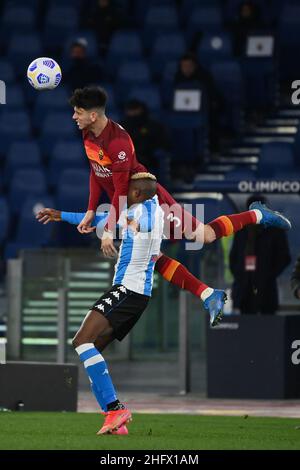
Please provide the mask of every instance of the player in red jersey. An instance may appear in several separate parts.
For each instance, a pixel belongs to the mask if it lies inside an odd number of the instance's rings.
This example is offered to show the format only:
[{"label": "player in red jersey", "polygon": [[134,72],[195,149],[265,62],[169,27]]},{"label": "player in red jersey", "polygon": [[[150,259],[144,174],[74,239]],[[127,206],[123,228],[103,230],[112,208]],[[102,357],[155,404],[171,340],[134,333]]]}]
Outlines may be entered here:
[{"label": "player in red jersey", "polygon": [[[70,103],[74,110],[73,118],[82,132],[85,149],[90,165],[90,194],[88,208],[85,216],[78,226],[79,233],[88,233],[93,230],[91,226],[102,192],[106,191],[111,201],[111,207],[107,223],[101,241],[101,247],[105,256],[114,256],[116,252],[113,241],[113,233],[128,191],[129,180],[132,174],[148,170],[137,161],[133,143],[127,132],[118,124],[108,118],[105,113],[107,98],[106,92],[101,87],[86,87],[75,90],[70,99]],[[158,185],[157,193],[160,203],[164,209],[166,226],[170,225],[169,238],[174,239],[179,227],[180,234],[188,239],[202,243],[210,243],[221,237],[231,235],[247,225],[260,223],[266,226],[271,225],[286,229],[290,229],[290,222],[280,214],[272,211],[257,203],[251,210],[238,214],[222,216],[205,225],[191,215],[188,211],[184,210],[162,186]],[[215,318],[220,314],[226,297],[224,292],[210,288],[192,275],[181,263],[162,254],[156,264],[156,269],[165,279],[174,284],[189,291],[202,299],[205,306]]]}]

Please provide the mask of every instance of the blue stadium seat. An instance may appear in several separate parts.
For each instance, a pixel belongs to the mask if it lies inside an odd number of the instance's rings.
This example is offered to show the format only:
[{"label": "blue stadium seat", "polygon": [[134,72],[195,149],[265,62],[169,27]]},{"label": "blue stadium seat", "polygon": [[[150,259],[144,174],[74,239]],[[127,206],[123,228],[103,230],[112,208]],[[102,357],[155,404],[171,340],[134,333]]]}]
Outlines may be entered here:
[{"label": "blue stadium seat", "polygon": [[210,66],[214,61],[218,61],[226,59],[231,59],[233,54],[232,49],[232,45],[230,36],[226,33],[221,32],[216,34],[209,33],[205,34],[198,47],[197,52],[198,59],[201,64],[205,67]]},{"label": "blue stadium seat", "polygon": [[56,205],[60,210],[76,212],[85,212],[86,210],[89,191],[89,171],[85,169],[67,169],[62,172],[58,181],[56,199]]},{"label": "blue stadium seat", "polygon": [[46,207],[54,207],[53,197],[45,196],[38,197],[36,196],[27,198],[23,206],[19,216],[19,220],[17,230],[16,239],[15,241],[19,243],[35,246],[45,246],[49,240],[51,235],[51,225],[38,223],[35,217],[39,211]]},{"label": "blue stadium seat", "polygon": [[36,11],[33,7],[24,5],[24,1],[22,5],[7,5],[3,12],[1,22],[1,35],[8,35],[12,32],[16,31],[20,33],[25,33],[35,29],[36,15]]},{"label": "blue stadium seat", "polygon": [[138,60],[142,59],[142,44],[139,36],[136,31],[116,31],[112,37],[108,50],[106,58],[106,65],[108,72],[112,75],[114,75],[118,67],[123,63],[129,60]]},{"label": "blue stadium seat", "polygon": [[276,62],[273,58],[254,58],[248,57],[240,60],[243,79],[247,92],[245,96],[246,105],[248,109],[253,109],[270,107],[275,103],[278,84],[278,74]]},{"label": "blue stadium seat", "polygon": [[134,5],[135,3],[134,12],[134,16],[137,23],[138,24],[143,23],[146,15],[150,7],[157,6],[174,6],[174,0],[135,0]]},{"label": "blue stadium seat", "polygon": [[215,85],[220,94],[223,96],[225,108],[220,121],[221,126],[235,130],[236,132],[240,132],[243,124],[242,115],[242,108],[244,101],[244,85],[240,66],[238,62],[233,60],[222,61],[213,63],[210,69],[214,80]]},{"label": "blue stadium seat", "polygon": [[101,83],[101,88],[102,86],[105,90],[108,96],[107,107],[108,112],[113,112],[115,111],[117,106],[115,92],[114,87],[111,83],[103,82],[105,83]]},{"label": "blue stadium seat", "polygon": [[161,101],[159,92],[157,86],[151,85],[146,85],[144,86],[136,86],[131,89],[129,93],[128,98],[129,99],[135,98],[141,101],[147,105],[150,111],[154,111],[158,112],[161,108]]},{"label": "blue stadium seat", "polygon": [[44,39],[44,43],[46,47],[52,47],[58,46],[65,41],[70,34],[77,29],[79,20],[79,15],[78,11],[75,6],[63,6],[58,5],[50,8],[46,14],[45,20]]},{"label": "blue stadium seat", "polygon": [[60,112],[64,111],[65,112],[69,111],[71,114],[71,109],[68,104],[69,94],[66,88],[63,85],[54,90],[46,90],[40,93],[36,93],[36,100],[34,105],[33,120],[33,124],[35,128],[39,129],[42,125],[45,117],[47,113],[60,111]]},{"label": "blue stadium seat", "polygon": [[188,41],[191,43],[197,33],[204,32],[218,32],[222,31],[222,15],[221,8],[217,6],[212,6],[209,5],[205,6],[197,6],[191,11],[190,16],[188,21],[187,34]]},{"label": "blue stadium seat", "polygon": [[16,140],[25,139],[29,139],[31,136],[31,128],[29,116],[26,112],[22,111],[12,111],[4,108],[0,114],[0,154],[4,154],[7,150],[11,143]]},{"label": "blue stadium seat", "polygon": [[186,112],[173,112],[168,114],[168,122],[171,130],[172,154],[172,159],[182,163],[199,159],[199,156],[204,154],[207,143],[207,121],[204,114],[202,115],[198,113]]},{"label": "blue stadium seat", "polygon": [[300,4],[285,4],[279,19],[279,32],[278,30],[280,49],[280,55],[279,59],[280,69],[280,75],[282,79],[295,79],[295,76],[300,73],[300,66],[299,61],[295,60],[299,51],[299,40],[300,18]]},{"label": "blue stadium seat", "polygon": [[150,84],[150,72],[148,64],[144,61],[131,61],[123,64],[119,67],[117,77],[117,88],[118,98],[121,103],[126,102],[128,89],[134,86],[139,85],[146,85]]},{"label": "blue stadium seat", "polygon": [[8,205],[6,199],[2,197],[0,197],[0,228],[1,226],[0,235],[0,246],[6,238],[7,238],[9,226],[9,214]]},{"label": "blue stadium seat", "polygon": [[52,207],[54,206],[52,198],[46,195],[42,196],[29,196],[24,202],[18,218],[15,217],[17,228],[15,237],[13,241],[10,240],[6,245],[5,250],[5,258],[12,258],[16,257],[21,249],[29,249],[47,246],[50,242],[53,231],[55,226],[51,224],[44,225],[38,222],[35,217],[38,211],[46,207]]},{"label": "blue stadium seat", "polygon": [[42,46],[40,38],[38,34],[29,32],[26,34],[17,34],[17,33],[12,36],[8,46],[7,56],[10,61],[14,67],[17,73],[25,77],[28,66],[33,59],[42,55]]},{"label": "blue stadium seat", "polygon": [[41,136],[40,141],[43,154],[49,155],[55,143],[60,140],[67,139],[73,139],[77,135],[76,129],[76,125],[72,118],[72,112],[58,112],[52,112],[47,115],[42,125],[41,130]]},{"label": "blue stadium seat", "polygon": [[292,144],[281,142],[270,142],[272,143],[267,143],[262,146],[258,166],[258,172],[259,176],[266,177],[270,177],[278,175],[283,171],[293,171],[295,164],[294,157],[293,148]]},{"label": "blue stadium seat", "polygon": [[39,147],[35,141],[20,141],[18,142],[13,142],[10,147],[7,154],[5,165],[5,177],[6,185],[12,178],[13,174],[17,171],[21,169],[41,169],[41,156]]},{"label": "blue stadium seat", "polygon": [[12,65],[9,61],[4,59],[0,59],[1,81],[2,79],[5,83],[7,85],[13,84],[15,82],[16,78],[13,66]]},{"label": "blue stadium seat", "polygon": [[78,168],[84,168],[88,166],[88,162],[84,150],[83,143],[78,140],[74,140],[70,141],[63,141],[59,142],[54,146],[50,156],[48,179],[49,184],[53,186],[57,184],[59,176],[63,170],[71,168],[77,169]]},{"label": "blue stadium seat", "polygon": [[177,11],[174,5],[154,5],[149,8],[146,14],[144,22],[143,35],[143,42],[146,49],[150,48],[153,42],[154,37],[164,33],[178,30],[178,18]]},{"label": "blue stadium seat", "polygon": [[161,34],[156,37],[154,41],[151,53],[151,57],[150,61],[152,74],[156,77],[160,77],[162,73],[165,62],[178,61],[181,55],[182,56],[186,49],[186,44],[184,36],[179,32],[171,32],[169,33]]},{"label": "blue stadium seat", "polygon": [[24,200],[29,196],[40,196],[44,195],[47,191],[46,183],[45,178],[43,171],[34,169],[25,169],[16,171],[11,181],[9,192],[9,197],[10,209],[15,213],[19,213],[22,207]]},{"label": "blue stadium seat", "polygon": [[20,108],[18,109],[23,111],[23,109],[25,106],[25,98],[24,94],[23,89],[20,85],[8,85],[6,88],[6,105],[10,110]]}]

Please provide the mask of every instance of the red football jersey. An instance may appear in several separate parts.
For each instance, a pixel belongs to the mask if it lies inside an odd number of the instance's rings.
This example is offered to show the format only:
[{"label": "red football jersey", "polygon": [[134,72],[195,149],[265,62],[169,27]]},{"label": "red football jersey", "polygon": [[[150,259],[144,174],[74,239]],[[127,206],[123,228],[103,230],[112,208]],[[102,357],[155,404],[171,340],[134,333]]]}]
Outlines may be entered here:
[{"label": "red football jersey", "polygon": [[[107,125],[99,136],[95,137],[93,133],[88,131],[83,131],[83,139],[86,152],[91,167],[90,176],[90,193],[88,209],[95,210],[99,204],[100,197],[103,190],[107,193],[115,209],[118,218],[120,213],[119,200],[119,196],[127,196],[129,181],[132,174],[147,171],[145,167],[137,161],[133,143],[128,133],[120,125],[109,119]],[[115,220],[109,217],[107,224],[111,229],[115,224]]]},{"label": "red football jersey", "polygon": [[[89,160],[91,169],[90,174],[90,193],[88,209],[96,210],[99,204],[100,197],[103,190],[107,193],[115,212],[111,211],[107,222],[107,228],[113,230],[121,212],[122,208],[119,203],[121,196],[126,197],[128,192],[129,181],[132,174],[148,171],[144,166],[137,161],[133,143],[128,133],[117,123],[108,118],[108,123],[100,135],[96,137],[89,131],[83,131],[83,137],[86,153]],[[194,231],[199,223],[192,215],[181,207],[168,192],[165,188],[158,184],[157,187],[157,193],[160,204],[164,204],[164,208],[166,224],[171,221],[171,225],[179,220],[174,214],[174,207],[179,215],[181,231],[185,225],[183,221],[190,219]]]}]

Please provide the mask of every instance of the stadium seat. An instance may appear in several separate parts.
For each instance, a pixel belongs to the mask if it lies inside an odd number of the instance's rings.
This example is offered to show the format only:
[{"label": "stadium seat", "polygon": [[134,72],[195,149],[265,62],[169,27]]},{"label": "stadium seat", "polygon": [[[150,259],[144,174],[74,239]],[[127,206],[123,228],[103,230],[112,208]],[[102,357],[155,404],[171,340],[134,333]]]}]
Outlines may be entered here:
[{"label": "stadium seat", "polygon": [[26,169],[22,170],[17,170],[14,174],[12,179],[9,190],[9,197],[10,209],[15,213],[19,213],[22,207],[24,200],[29,196],[40,196],[44,195],[47,191],[45,176],[43,171],[35,169]]},{"label": "stadium seat", "polygon": [[39,129],[42,125],[44,120],[47,113],[61,111],[67,112],[69,110],[71,114],[71,109],[68,103],[69,94],[65,87],[62,85],[57,88],[58,89],[46,91],[46,90],[41,93],[37,93],[35,102],[34,106],[33,119],[33,127]]},{"label": "stadium seat", "polygon": [[230,36],[225,32],[212,34],[210,33],[205,34],[198,47],[197,52],[198,59],[201,64],[205,67],[210,66],[213,62],[222,60],[227,59],[231,59],[233,54],[232,51],[232,45]]},{"label": "stadium seat", "polygon": [[136,31],[116,31],[112,37],[108,50],[106,58],[106,66],[108,73],[113,76],[116,72],[118,67],[123,63],[130,60],[142,60],[142,44],[139,36]]},{"label": "stadium seat", "polygon": [[176,61],[176,63],[186,50],[186,44],[185,39],[182,33],[176,32],[171,32],[169,33],[161,34],[156,37],[151,51],[151,56],[150,63],[152,74],[156,77],[160,77],[162,73],[164,64],[167,62]]},{"label": "stadium seat", "polygon": [[17,33],[12,36],[8,46],[7,57],[14,67],[16,72],[24,77],[26,73],[27,68],[30,63],[34,58],[42,56],[42,46],[40,38],[38,34],[29,32],[25,34],[17,34]]},{"label": "stadium seat", "polygon": [[207,135],[207,121],[204,114],[199,116],[199,113],[183,112],[173,112],[168,114],[168,120],[171,131],[172,152],[172,160],[183,163],[190,161],[200,161],[199,159],[200,155],[203,155],[206,149],[207,141],[206,143]]},{"label": "stadium seat", "polygon": [[80,135],[77,129],[76,123],[72,119],[72,113],[70,109],[70,112],[51,112],[46,116],[41,128],[41,134],[40,141],[41,145],[42,153],[48,156],[56,142],[65,139],[73,139],[77,134]]},{"label": "stadium seat", "polygon": [[133,99],[131,98],[137,99],[145,103],[148,107],[150,111],[159,112],[161,108],[161,101],[159,92],[157,86],[151,85],[146,85],[144,86],[137,86],[132,88],[129,93],[128,99]]},{"label": "stadium seat", "polygon": [[60,210],[76,212],[85,212],[86,210],[89,192],[89,171],[85,169],[67,169],[62,172],[58,180],[56,198],[56,205]]},{"label": "stadium seat", "polygon": [[1,81],[2,80],[4,81],[6,85],[10,85],[14,83],[16,79],[16,78],[13,66],[12,65],[9,61],[4,59],[0,59]]},{"label": "stadium seat", "polygon": [[299,61],[295,61],[299,50],[299,39],[300,17],[300,4],[288,4],[287,2],[284,6],[279,19],[279,30],[278,32],[280,48],[280,55],[279,59],[280,69],[280,77],[285,80],[289,79],[294,80],[298,73],[299,77],[300,69]]},{"label": "stadium seat", "polygon": [[48,181],[50,185],[54,186],[57,184],[58,178],[62,171],[66,169],[73,168],[75,169],[88,167],[88,161],[84,151],[83,143],[79,140],[74,140],[70,141],[63,141],[56,143],[50,155],[49,169],[48,176]]},{"label": "stadium seat", "polygon": [[271,107],[275,103],[278,86],[278,72],[276,62],[273,58],[254,58],[248,57],[240,60],[242,74],[245,88],[247,92],[245,95],[245,103],[248,109],[254,109]]},{"label": "stadium seat", "polygon": [[154,5],[149,8],[146,14],[144,22],[143,35],[143,42],[146,49],[150,49],[153,42],[153,38],[159,35],[164,33],[178,30],[178,17],[176,8],[172,5]]},{"label": "stadium seat", "polygon": [[127,62],[121,65],[118,70],[116,87],[118,95],[117,96],[120,103],[124,103],[127,99],[127,95],[128,89],[134,86],[141,85],[150,85],[150,72],[148,64],[144,61],[130,61],[132,62]]},{"label": "stadium seat", "polygon": [[31,128],[29,116],[25,111],[13,111],[4,108],[0,114],[0,154],[4,154],[7,150],[11,143],[16,140],[25,139],[29,139],[31,136]]},{"label": "stadium seat", "polygon": [[54,225],[48,224],[44,225],[38,222],[35,217],[38,211],[46,207],[54,207],[53,199],[46,195],[38,197],[38,196],[33,197],[29,196],[25,201],[18,217],[15,217],[16,233],[15,238],[7,243],[5,247],[5,258],[12,258],[16,257],[21,249],[29,249],[47,246],[51,239],[54,227]]},{"label": "stadium seat", "polygon": [[190,16],[188,20],[187,33],[187,37],[190,44],[191,44],[197,34],[207,32],[218,32],[222,31],[222,17],[221,8],[217,6],[212,6],[208,5],[206,6],[197,6],[191,11]]},{"label": "stadium seat", "polygon": [[21,141],[19,142],[13,142],[8,150],[5,166],[5,181],[7,185],[12,178],[14,172],[23,169],[40,169],[41,165],[41,157],[40,150],[36,141]]},{"label": "stadium seat", "polygon": [[244,85],[240,66],[238,62],[233,60],[222,61],[213,63],[210,69],[214,80],[215,85],[218,91],[223,97],[225,109],[220,120],[220,124],[222,127],[232,129],[237,132],[240,132],[243,125],[242,112],[242,106],[244,102]]},{"label": "stadium seat", "polygon": [[25,99],[23,89],[20,85],[8,85],[6,88],[6,107],[10,109],[10,110],[14,109],[18,109],[22,111],[25,106]]},{"label": "stadium seat", "polygon": [[45,20],[44,39],[44,43],[46,47],[54,47],[58,46],[65,41],[70,34],[77,29],[79,20],[79,16],[78,11],[75,6],[67,6],[61,5],[55,6],[55,5],[50,8],[46,14]]},{"label": "stadium seat", "polygon": [[272,143],[267,143],[262,146],[258,166],[258,175],[262,177],[270,177],[278,175],[283,171],[293,171],[295,164],[294,157],[293,148],[292,144],[281,142],[270,142]]},{"label": "stadium seat", "polygon": [[0,234],[0,246],[6,238],[8,234],[9,224],[9,212],[7,202],[5,198],[1,197],[0,198],[0,225],[1,229]]},{"label": "stadium seat", "polygon": [[16,31],[20,33],[25,33],[35,29],[36,13],[35,9],[32,6],[26,5],[25,6],[23,1],[23,5],[7,5],[3,12],[1,22],[1,35],[9,35],[13,32]]}]

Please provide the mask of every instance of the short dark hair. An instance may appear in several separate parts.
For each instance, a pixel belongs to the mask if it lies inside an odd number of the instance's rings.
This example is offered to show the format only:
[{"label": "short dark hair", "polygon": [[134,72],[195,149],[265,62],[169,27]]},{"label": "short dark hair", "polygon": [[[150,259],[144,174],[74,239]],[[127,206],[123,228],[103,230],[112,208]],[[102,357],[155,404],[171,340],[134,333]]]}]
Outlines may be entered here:
[{"label": "short dark hair", "polygon": [[89,110],[95,108],[101,108],[105,109],[108,97],[106,92],[103,88],[96,86],[88,86],[90,87],[79,88],[74,91],[69,101],[70,105],[73,107],[84,108],[82,109]]}]

